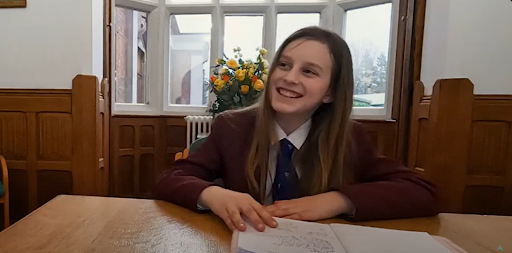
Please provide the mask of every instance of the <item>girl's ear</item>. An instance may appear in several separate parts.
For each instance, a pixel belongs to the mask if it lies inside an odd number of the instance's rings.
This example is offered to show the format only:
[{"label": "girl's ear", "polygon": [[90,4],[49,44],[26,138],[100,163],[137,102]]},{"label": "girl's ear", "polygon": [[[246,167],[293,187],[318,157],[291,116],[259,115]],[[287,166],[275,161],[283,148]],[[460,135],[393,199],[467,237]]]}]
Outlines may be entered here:
[{"label": "girl's ear", "polygon": [[322,100],[323,103],[331,103],[333,100],[330,89],[326,94],[324,98]]}]

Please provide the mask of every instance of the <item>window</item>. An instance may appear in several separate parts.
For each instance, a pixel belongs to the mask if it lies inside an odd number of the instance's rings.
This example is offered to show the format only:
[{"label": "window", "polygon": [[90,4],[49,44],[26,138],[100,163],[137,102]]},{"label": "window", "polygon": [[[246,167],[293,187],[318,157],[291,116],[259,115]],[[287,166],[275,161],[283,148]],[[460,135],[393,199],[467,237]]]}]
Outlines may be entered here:
[{"label": "window", "polygon": [[277,50],[285,39],[296,31],[302,28],[310,26],[318,26],[320,22],[320,13],[281,13],[277,15],[277,21],[276,40],[275,47]]},{"label": "window", "polygon": [[224,41],[224,54],[230,58],[234,58],[234,49],[239,47],[243,50],[241,52],[243,57],[256,61],[257,54],[256,48],[262,47],[263,39],[263,31],[264,19],[262,15],[245,16],[233,15],[227,15],[224,19],[225,21],[223,43]]},{"label": "window", "polygon": [[169,97],[168,106],[177,105],[186,105],[203,106],[207,105],[208,95],[208,88],[206,84],[209,75],[210,63],[210,49],[211,14],[194,14],[190,15],[184,14],[171,15],[170,22],[170,67],[169,72],[171,77],[168,84],[168,92],[166,93]]},{"label": "window", "polygon": [[146,65],[147,59],[146,55],[147,49],[147,13],[142,12],[120,7],[115,7],[116,30],[115,37],[116,43],[115,52],[116,56],[115,69],[115,78],[116,90],[115,99],[116,103],[139,104],[144,104],[147,102],[146,93],[146,86],[145,82],[146,76]]},{"label": "window", "polygon": [[392,3],[378,5],[347,11],[346,18],[345,37],[352,53],[354,70],[354,79],[355,83],[354,92],[354,106],[359,107],[384,107],[385,103],[385,94],[387,89],[389,48],[390,42],[391,17]]},{"label": "window", "polygon": [[268,50],[267,59],[271,61],[276,51],[287,37],[300,28],[317,25],[334,31],[343,36],[349,45],[353,56],[355,84],[354,95],[354,116],[390,118],[396,42],[396,29],[398,25],[398,0],[114,0],[115,32],[112,55],[115,72],[115,89],[113,103],[113,114],[178,115],[197,115],[206,114],[211,96],[207,83],[216,59],[223,55],[234,57],[234,48],[240,48],[244,58],[255,58],[257,54],[256,48],[263,47]]}]

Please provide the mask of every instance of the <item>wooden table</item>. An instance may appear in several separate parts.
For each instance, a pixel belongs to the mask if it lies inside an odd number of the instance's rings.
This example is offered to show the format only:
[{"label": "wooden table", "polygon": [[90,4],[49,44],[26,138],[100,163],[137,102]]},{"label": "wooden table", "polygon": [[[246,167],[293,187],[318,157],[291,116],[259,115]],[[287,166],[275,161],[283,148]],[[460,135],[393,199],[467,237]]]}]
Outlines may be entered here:
[{"label": "wooden table", "polygon": [[[218,217],[208,214],[198,214],[165,202],[150,200],[96,197],[62,195],[57,197],[0,233],[0,253],[37,252],[71,252],[75,253],[86,252],[104,252],[108,253],[121,252],[228,252],[232,234]],[[512,217],[451,214],[440,214],[439,216],[426,218],[367,222],[353,224],[405,230],[422,231],[448,238],[470,253],[486,253],[497,252],[497,248],[501,245],[505,252],[512,252]],[[342,220],[330,220],[322,222],[331,222],[348,223]]]}]

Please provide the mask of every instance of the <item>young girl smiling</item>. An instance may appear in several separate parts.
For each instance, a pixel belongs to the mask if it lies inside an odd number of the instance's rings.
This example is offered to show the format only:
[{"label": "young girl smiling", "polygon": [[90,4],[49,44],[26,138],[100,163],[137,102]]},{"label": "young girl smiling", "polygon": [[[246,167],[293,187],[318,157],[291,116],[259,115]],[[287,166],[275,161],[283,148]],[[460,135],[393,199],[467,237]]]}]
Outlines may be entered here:
[{"label": "young girl smiling", "polygon": [[[156,185],[156,197],[196,211],[210,210],[223,219],[230,229],[244,231],[246,227],[242,217],[246,217],[257,230],[263,231],[265,226],[276,227],[275,217],[312,221],[336,217],[341,217],[355,221],[404,218],[437,215],[437,196],[434,186],[409,169],[395,161],[379,155],[374,148],[366,132],[361,125],[350,118],[352,108],[354,88],[352,58],[346,42],[335,33],[318,27],[307,27],[296,32],[286,39],[276,53],[270,68],[267,86],[260,102],[249,108],[221,113],[215,118],[210,135],[188,158],[176,161],[173,167],[162,174]],[[222,186],[213,181],[220,178],[224,181]]]}]

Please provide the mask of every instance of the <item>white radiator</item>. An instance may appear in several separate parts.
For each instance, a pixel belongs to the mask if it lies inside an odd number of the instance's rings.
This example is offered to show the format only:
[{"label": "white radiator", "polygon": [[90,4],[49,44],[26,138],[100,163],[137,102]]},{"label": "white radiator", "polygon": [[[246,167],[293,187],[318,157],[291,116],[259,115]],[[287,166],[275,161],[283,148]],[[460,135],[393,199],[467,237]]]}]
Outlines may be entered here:
[{"label": "white radiator", "polygon": [[187,123],[187,148],[189,148],[191,143],[192,143],[197,139],[205,137],[209,135],[211,131],[211,125],[213,118],[212,116],[186,116],[185,119]]}]

